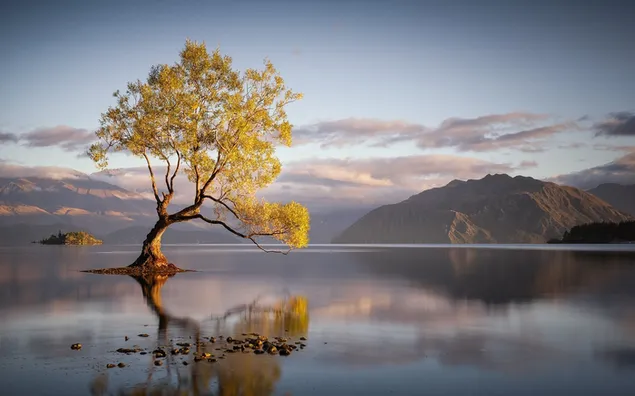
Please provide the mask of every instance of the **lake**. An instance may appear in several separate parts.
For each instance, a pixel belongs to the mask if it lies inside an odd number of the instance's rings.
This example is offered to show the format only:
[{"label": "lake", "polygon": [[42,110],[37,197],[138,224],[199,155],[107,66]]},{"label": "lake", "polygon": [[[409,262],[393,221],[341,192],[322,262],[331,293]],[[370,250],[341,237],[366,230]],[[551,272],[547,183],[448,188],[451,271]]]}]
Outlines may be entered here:
[{"label": "lake", "polygon": [[[260,395],[635,395],[635,246],[574,247],[560,246],[501,247],[313,246],[286,256],[264,253],[251,246],[164,246],[167,257],[179,266],[201,272],[179,274],[171,278],[136,279],[124,276],[86,274],[77,270],[128,265],[136,256],[139,246],[62,247],[42,246],[0,249],[0,393],[4,395],[93,395],[146,394],[143,390],[154,389],[156,394]],[[297,349],[287,356],[252,353],[250,349],[227,352],[226,337],[244,339],[252,334],[286,337]],[[193,361],[196,350],[213,354],[217,362]],[[190,354],[171,354],[177,343],[192,343]],[[169,354],[155,367],[152,351],[160,346]],[[118,348],[138,348],[137,353],[117,353]],[[81,350],[71,350],[73,343],[82,343]],[[121,361],[126,367],[106,368]]]}]

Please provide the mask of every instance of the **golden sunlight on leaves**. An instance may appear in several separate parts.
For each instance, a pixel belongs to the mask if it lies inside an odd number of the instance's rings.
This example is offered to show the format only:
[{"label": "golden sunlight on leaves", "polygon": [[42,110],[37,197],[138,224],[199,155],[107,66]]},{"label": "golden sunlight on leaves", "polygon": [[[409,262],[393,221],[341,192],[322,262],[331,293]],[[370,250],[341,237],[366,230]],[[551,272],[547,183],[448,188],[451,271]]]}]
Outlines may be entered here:
[{"label": "golden sunlight on leaves", "polygon": [[[145,82],[140,80],[129,83],[125,92],[114,92],[116,104],[102,114],[97,136],[98,142],[90,147],[88,154],[98,167],[107,168],[109,153],[126,152],[146,162],[160,220],[167,226],[173,223],[197,219],[222,226],[236,235],[250,239],[263,236],[272,237],[294,249],[308,244],[309,212],[298,203],[278,204],[255,201],[255,192],[273,183],[280,173],[281,165],[275,154],[276,144],[290,146],[292,141],[292,127],[287,118],[285,107],[303,96],[287,88],[283,79],[270,61],[265,59],[263,70],[248,69],[241,73],[232,68],[232,58],[221,55],[218,48],[209,54],[205,44],[187,40],[176,64],[153,66]],[[181,170],[194,185],[193,204],[170,215],[167,209],[174,194],[174,179]],[[151,158],[162,163],[168,168],[163,178],[154,174]],[[217,218],[206,218],[200,213],[205,201],[211,205]]]}]

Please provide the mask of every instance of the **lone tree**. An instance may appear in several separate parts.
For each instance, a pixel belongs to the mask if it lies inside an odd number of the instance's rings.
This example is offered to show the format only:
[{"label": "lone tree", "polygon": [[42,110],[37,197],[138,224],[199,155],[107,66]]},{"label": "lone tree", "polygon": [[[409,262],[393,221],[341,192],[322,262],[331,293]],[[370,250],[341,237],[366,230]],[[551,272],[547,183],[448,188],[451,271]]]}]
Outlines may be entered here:
[{"label": "lone tree", "polygon": [[[263,70],[248,69],[243,73],[232,69],[232,58],[221,55],[218,49],[209,54],[204,44],[187,40],[179,61],[173,65],[160,65],[152,67],[147,80],[129,83],[125,93],[114,92],[117,103],[101,115],[100,126],[96,133],[98,141],[89,148],[88,155],[101,170],[107,168],[109,152],[126,152],[146,162],[159,219],[145,239],[140,256],[129,266],[151,271],[165,269],[168,263],[161,249],[161,237],[170,225],[196,219],[221,226],[236,236],[250,240],[263,250],[267,251],[257,241],[257,237],[272,237],[286,245],[289,250],[306,246],[310,221],[307,209],[298,203],[269,203],[255,197],[256,192],[272,183],[281,172],[281,165],[275,154],[276,144],[291,145],[292,126],[286,117],[285,106],[303,97],[286,87],[283,80],[270,61],[265,60]],[[175,195],[175,178],[183,171],[192,185],[193,203],[170,214],[169,206]],[[163,178],[154,171],[151,159],[161,161],[166,169]],[[164,180],[165,187],[161,189],[157,182],[157,176]]]}]

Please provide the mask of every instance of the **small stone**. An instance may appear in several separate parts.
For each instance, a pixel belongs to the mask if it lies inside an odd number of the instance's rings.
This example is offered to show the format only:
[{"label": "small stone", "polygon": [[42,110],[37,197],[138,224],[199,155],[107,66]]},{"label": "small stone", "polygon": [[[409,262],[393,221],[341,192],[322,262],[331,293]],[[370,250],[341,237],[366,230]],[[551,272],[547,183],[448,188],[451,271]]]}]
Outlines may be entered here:
[{"label": "small stone", "polygon": [[159,358],[163,358],[167,356],[166,352],[164,350],[160,349],[157,349],[152,352],[155,357]]},{"label": "small stone", "polygon": [[179,346],[184,347],[189,347],[192,345],[189,343],[178,343],[175,345]]},{"label": "small stone", "polygon": [[127,336],[124,337],[126,342],[127,341],[129,340],[129,337]]},{"label": "small stone", "polygon": [[142,351],[141,353],[140,351],[140,355],[145,355],[148,353],[146,351]]},{"label": "small stone", "polygon": [[210,358],[209,360],[208,358],[208,362],[213,363],[217,362],[218,361],[214,358]]},{"label": "small stone", "polygon": [[172,355],[176,355],[180,353],[180,349],[172,349],[171,352]]},{"label": "small stone", "polygon": [[116,365],[111,363],[107,364],[106,366],[108,369],[116,367]]},{"label": "small stone", "polygon": [[227,337],[226,341],[230,343],[234,340],[233,339],[232,337]]},{"label": "small stone", "polygon": [[216,342],[216,338],[214,337],[210,337],[210,339],[209,339],[211,343],[215,343]]},{"label": "small stone", "polygon": [[141,333],[143,334],[138,334],[139,337],[145,337],[143,338],[148,337],[149,337],[149,335],[145,333]]},{"label": "small stone", "polygon": [[202,352],[201,357],[206,358],[208,358],[212,356],[212,354],[210,353],[203,353]]},{"label": "small stone", "polygon": [[190,349],[188,348],[181,348],[180,350],[180,354],[181,353],[186,355],[190,353]]},{"label": "small stone", "polygon": [[123,362],[119,362],[117,366],[120,368],[126,367],[126,363],[125,365]]},{"label": "small stone", "polygon": [[82,348],[82,344],[78,343],[74,343],[76,344],[72,344],[71,347],[72,350],[80,350]]},{"label": "small stone", "polygon": [[267,351],[271,354],[275,354],[277,352],[277,348],[275,346],[271,346],[271,348]]},{"label": "small stone", "polygon": [[280,355],[283,356],[288,356],[292,353],[289,350],[285,349],[281,349],[279,352]]},{"label": "small stone", "polygon": [[160,360],[155,360],[154,363],[155,366],[160,366],[164,363]]},{"label": "small stone", "polygon": [[301,342],[302,341],[306,341],[308,339],[305,337],[300,337]]},{"label": "small stone", "polygon": [[186,365],[187,367],[188,363],[187,361],[183,361],[182,363],[185,367]]},{"label": "small stone", "polygon": [[254,354],[264,354],[264,351],[257,349],[258,350],[254,350]]},{"label": "small stone", "polygon": [[195,362],[199,362],[200,361],[204,359],[201,357],[195,356],[194,359]]}]

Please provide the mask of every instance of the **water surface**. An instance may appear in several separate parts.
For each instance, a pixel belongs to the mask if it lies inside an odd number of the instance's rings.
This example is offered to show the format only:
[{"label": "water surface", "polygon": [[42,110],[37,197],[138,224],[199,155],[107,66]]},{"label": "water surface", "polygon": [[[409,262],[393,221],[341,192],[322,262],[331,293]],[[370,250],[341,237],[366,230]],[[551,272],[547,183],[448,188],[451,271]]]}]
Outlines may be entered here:
[{"label": "water surface", "polygon": [[[201,270],[167,279],[134,279],[130,277],[86,274],[77,270],[125,265],[134,259],[138,246],[0,248],[0,393],[8,395],[93,395],[130,394],[143,389],[159,389],[165,395],[178,388],[182,394],[247,395],[423,394],[430,395],[634,395],[635,387],[635,247],[553,247],[410,247],[318,245],[286,256],[263,253],[250,246],[197,246],[165,246],[166,255],[181,267]],[[116,353],[116,349],[136,345],[150,352],[157,347],[219,335],[239,337],[248,332],[290,337],[292,343],[305,336],[307,347],[287,357],[236,353],[214,363],[192,361],[192,354],[169,356],[161,367],[154,366],[151,355]],[[202,343],[199,347],[220,356],[217,344]],[[285,308],[279,315],[262,312],[269,307]],[[128,367],[107,369],[105,364],[121,362]],[[83,343],[80,352],[69,349],[72,343]]]}]

